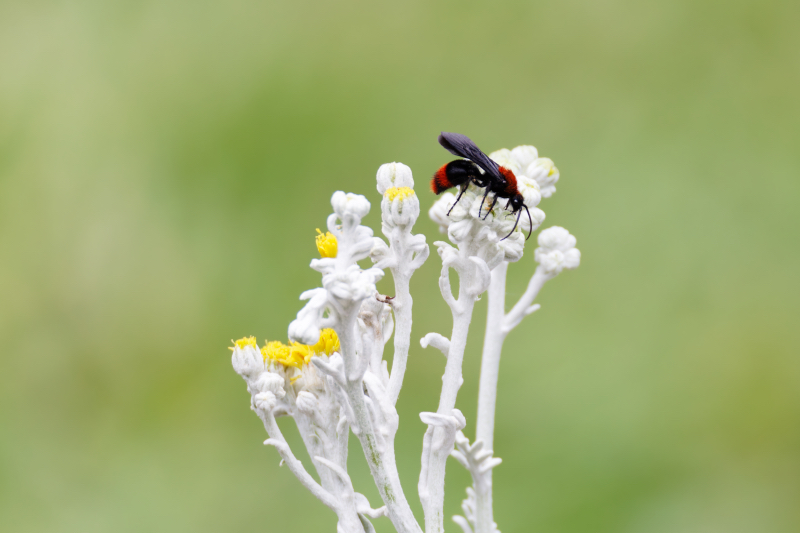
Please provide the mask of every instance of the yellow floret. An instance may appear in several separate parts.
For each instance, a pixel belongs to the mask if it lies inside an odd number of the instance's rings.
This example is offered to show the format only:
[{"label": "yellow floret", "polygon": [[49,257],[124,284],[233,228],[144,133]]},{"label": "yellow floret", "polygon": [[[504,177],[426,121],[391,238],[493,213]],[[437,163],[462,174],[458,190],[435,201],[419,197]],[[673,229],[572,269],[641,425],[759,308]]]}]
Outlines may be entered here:
[{"label": "yellow floret", "polygon": [[321,257],[326,258],[336,258],[338,251],[338,244],[335,236],[329,232],[323,233],[317,228],[316,244]]},{"label": "yellow floret", "polygon": [[266,343],[261,352],[265,362],[272,360],[280,363],[286,365],[286,362],[290,360],[291,354],[290,347],[278,341],[265,342]]},{"label": "yellow floret", "polygon": [[322,330],[318,343],[310,347],[314,354],[324,354],[329,356],[340,350],[340,343],[337,334],[333,329],[328,328]]},{"label": "yellow floret", "polygon": [[266,343],[261,352],[265,362],[269,360],[276,362],[286,367],[291,367],[300,368],[304,365],[309,364],[311,357],[322,354],[330,355],[340,350],[340,343],[338,337],[333,329],[325,329],[321,332],[319,341],[314,345],[306,345],[295,342],[291,342],[287,345],[278,341],[271,341]]},{"label": "yellow floret", "polygon": [[384,196],[390,201],[392,201],[396,198],[403,200],[411,196],[416,195],[413,189],[409,187],[393,187],[388,189],[384,192]]},{"label": "yellow floret", "polygon": [[[232,341],[237,348],[243,349],[248,346],[255,348],[257,348],[256,339],[253,335],[249,337],[244,337],[235,341]],[[231,350],[234,350],[234,347],[230,347]]]}]

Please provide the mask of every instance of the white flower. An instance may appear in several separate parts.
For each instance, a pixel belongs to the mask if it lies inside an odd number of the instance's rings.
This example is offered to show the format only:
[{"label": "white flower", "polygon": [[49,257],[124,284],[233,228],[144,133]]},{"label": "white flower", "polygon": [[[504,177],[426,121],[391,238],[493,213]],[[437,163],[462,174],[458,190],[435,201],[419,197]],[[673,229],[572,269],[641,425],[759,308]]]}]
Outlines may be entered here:
[{"label": "white flower", "polygon": [[548,158],[536,158],[527,168],[525,173],[528,178],[537,182],[541,192],[541,196],[548,199],[556,190],[555,184],[559,179],[560,175],[552,160]]},{"label": "white flower", "polygon": [[561,227],[555,226],[542,231],[539,235],[538,240],[540,247],[535,250],[535,260],[540,263],[544,270],[549,274],[556,275],[564,269],[573,269],[578,267],[580,263],[580,251],[575,247],[576,243],[576,238],[565,229]]},{"label": "white flower", "polygon": [[256,409],[263,411],[266,413],[270,412],[274,409],[277,404],[277,399],[275,395],[271,392],[263,392],[256,394],[253,398],[253,403]]},{"label": "white flower", "polygon": [[254,337],[246,337],[235,342],[232,355],[232,366],[237,373],[247,380],[254,378],[265,369],[263,358],[258,349]]},{"label": "white flower", "polygon": [[351,193],[345,193],[342,191],[336,191],[331,198],[331,203],[334,211],[342,221],[351,217],[362,219],[370,211],[370,203],[364,196]]},{"label": "white flower", "polygon": [[274,394],[277,398],[281,398],[285,395],[284,386],[284,378],[274,373],[267,371],[260,373],[254,385],[255,389],[261,392],[268,392]]},{"label": "white flower", "polygon": [[511,159],[518,165],[520,169],[526,169],[532,162],[538,158],[538,151],[534,146],[528,145],[520,145],[511,150]]},{"label": "white flower", "polygon": [[411,170],[407,165],[400,163],[395,162],[383,164],[378,170],[377,175],[377,189],[379,193],[383,195],[389,188],[401,188],[405,187],[413,189],[414,183]]},{"label": "white flower", "polygon": [[416,221],[420,212],[420,207],[419,200],[414,190],[409,187],[391,187],[384,192],[381,207],[382,220],[384,234],[388,233],[391,228],[398,226],[412,226]]},{"label": "white flower", "polygon": [[317,409],[318,405],[318,401],[315,395],[310,392],[306,391],[300,391],[298,394],[295,402],[298,409],[302,412],[306,414],[311,414]]}]

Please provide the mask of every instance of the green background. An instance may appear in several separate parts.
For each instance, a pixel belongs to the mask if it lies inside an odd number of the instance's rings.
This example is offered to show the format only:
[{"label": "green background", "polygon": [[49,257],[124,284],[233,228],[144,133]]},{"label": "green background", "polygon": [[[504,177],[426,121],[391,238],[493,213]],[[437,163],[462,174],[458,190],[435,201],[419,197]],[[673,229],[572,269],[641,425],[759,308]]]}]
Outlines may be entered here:
[{"label": "green background", "polygon": [[[510,335],[505,348],[498,403],[495,515],[502,533],[779,533],[800,531],[800,375],[798,212],[800,164],[800,3],[790,1],[748,0],[473,2],[257,1],[0,2],[0,530],[11,532],[334,532],[335,516],[307,493],[278,460],[249,404],[243,381],[230,368],[229,339],[248,335],[283,340],[303,290],[319,286],[319,275],[306,266],[316,254],[312,236],[330,211],[329,197],[337,188],[364,194],[374,203],[366,224],[378,228],[375,170],[386,161],[403,161],[414,170],[424,211],[433,201],[425,180],[450,157],[434,140],[441,129],[469,134],[485,151],[532,143],[562,171],[557,194],[541,204],[550,225],[564,225],[577,237],[584,263],[544,287],[541,310]],[[408,499],[421,518],[416,488],[423,427],[417,413],[435,409],[445,360],[434,350],[422,350],[416,341],[429,330],[449,334],[450,315],[437,290],[439,260],[435,252],[411,282],[416,310],[409,370],[399,404],[398,462]],[[476,308],[459,401],[473,435],[485,299]],[[453,460],[449,468],[445,514],[458,513],[468,476]],[[532,240],[523,259],[509,270],[509,302],[517,300],[534,268]],[[379,502],[355,440],[350,461],[356,488]],[[432,242],[441,237],[424,216],[416,227]],[[281,422],[300,450],[289,419]],[[378,532],[391,531],[389,520],[379,519]]]}]

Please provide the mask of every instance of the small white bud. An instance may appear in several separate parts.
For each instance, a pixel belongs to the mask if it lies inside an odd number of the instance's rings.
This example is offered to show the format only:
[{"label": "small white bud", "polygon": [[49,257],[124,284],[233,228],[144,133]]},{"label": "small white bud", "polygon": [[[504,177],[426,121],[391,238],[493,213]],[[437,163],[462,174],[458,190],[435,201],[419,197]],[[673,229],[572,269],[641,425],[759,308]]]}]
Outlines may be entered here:
[{"label": "small white bud", "polygon": [[253,399],[253,402],[256,408],[257,409],[266,412],[272,411],[277,404],[277,399],[275,395],[271,392],[262,392],[255,395]]},{"label": "small white bud", "polygon": [[407,165],[400,163],[394,162],[384,164],[378,169],[377,176],[377,189],[379,193],[383,195],[388,189],[406,187],[413,189],[414,183],[411,170]]},{"label": "small white bud", "polygon": [[520,145],[511,150],[511,159],[517,163],[521,169],[526,169],[534,160],[538,158],[538,151],[534,146],[528,145]]},{"label": "small white bud", "polygon": [[238,344],[234,346],[232,357],[232,365],[235,371],[245,379],[252,379],[264,370],[265,366],[262,356],[258,350],[257,346],[251,345],[239,346]]},{"label": "small white bud", "polygon": [[576,243],[576,238],[570,234],[567,230],[561,227],[555,226],[542,231],[538,236],[538,240],[540,247],[535,250],[535,260],[540,263],[544,270],[548,273],[556,275],[564,269],[573,269],[578,267],[580,263],[580,251],[575,247]]},{"label": "small white bud", "polygon": [[255,389],[261,392],[269,392],[273,394],[278,398],[282,398],[285,394],[284,388],[284,378],[274,373],[267,371],[260,373],[254,385]]},{"label": "small white bud", "polygon": [[296,401],[296,405],[300,411],[306,414],[311,414],[316,410],[318,405],[318,401],[315,395],[307,391],[301,391],[297,396]]},{"label": "small white bud", "polygon": [[552,160],[548,158],[538,158],[531,163],[527,168],[525,173],[529,179],[535,180],[539,185],[542,197],[549,198],[556,190],[555,184],[558,182],[560,175]]},{"label": "small white bud", "polygon": [[331,202],[334,211],[339,218],[343,220],[350,217],[355,217],[360,220],[370,211],[370,203],[363,195],[359,195],[352,193],[345,193],[342,191],[337,191],[332,195]]}]

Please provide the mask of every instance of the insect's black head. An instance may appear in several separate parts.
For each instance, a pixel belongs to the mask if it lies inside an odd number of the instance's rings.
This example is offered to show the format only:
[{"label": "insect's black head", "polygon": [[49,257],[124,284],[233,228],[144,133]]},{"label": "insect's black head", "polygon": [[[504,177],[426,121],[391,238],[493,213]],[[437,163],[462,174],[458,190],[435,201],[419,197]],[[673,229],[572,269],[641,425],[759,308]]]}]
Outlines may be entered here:
[{"label": "insect's black head", "polygon": [[517,194],[511,198],[509,202],[509,206],[514,213],[519,211],[525,207],[525,202],[524,198],[521,194]]}]

